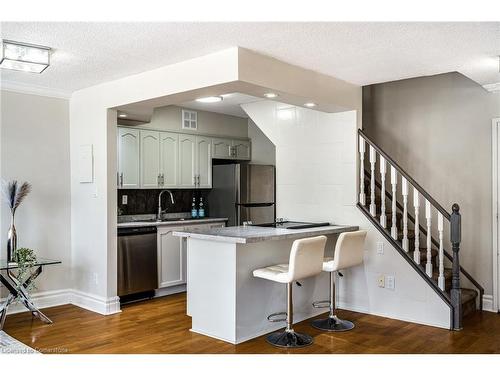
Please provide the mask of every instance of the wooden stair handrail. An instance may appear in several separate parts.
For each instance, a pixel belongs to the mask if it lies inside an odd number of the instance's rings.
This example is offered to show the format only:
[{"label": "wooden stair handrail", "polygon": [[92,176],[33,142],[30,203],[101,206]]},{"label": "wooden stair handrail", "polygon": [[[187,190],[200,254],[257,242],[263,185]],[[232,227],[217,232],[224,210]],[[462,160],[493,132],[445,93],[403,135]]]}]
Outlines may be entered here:
[{"label": "wooden stair handrail", "polygon": [[358,129],[358,134],[371,146],[381,155],[388,161],[390,165],[396,169],[412,186],[418,190],[420,194],[426,198],[429,203],[433,206],[450,222],[451,214],[438,203],[429,193],[408,174],[399,164],[379,147],[364,133],[362,129]]}]

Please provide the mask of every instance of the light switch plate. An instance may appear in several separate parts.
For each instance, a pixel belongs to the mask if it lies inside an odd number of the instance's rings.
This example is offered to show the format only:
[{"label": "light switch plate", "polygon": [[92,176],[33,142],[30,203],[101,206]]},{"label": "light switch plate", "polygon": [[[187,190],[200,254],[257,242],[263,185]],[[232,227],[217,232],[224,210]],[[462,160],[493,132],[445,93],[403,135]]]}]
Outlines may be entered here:
[{"label": "light switch plate", "polygon": [[127,205],[128,203],[128,197],[127,195],[123,195],[122,198],[122,205]]},{"label": "light switch plate", "polygon": [[394,290],[395,288],[395,277],[391,275],[386,277],[386,281],[385,284],[387,289]]},{"label": "light switch plate", "polygon": [[377,254],[383,255],[384,253],[384,243],[380,241],[379,242],[378,241],[376,245],[377,247]]}]

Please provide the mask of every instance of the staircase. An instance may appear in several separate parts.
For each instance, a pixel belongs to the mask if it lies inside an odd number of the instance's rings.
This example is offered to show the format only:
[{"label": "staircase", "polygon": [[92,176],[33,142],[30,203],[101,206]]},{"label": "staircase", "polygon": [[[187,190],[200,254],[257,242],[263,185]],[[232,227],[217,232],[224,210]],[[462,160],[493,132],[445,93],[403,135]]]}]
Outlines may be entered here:
[{"label": "staircase", "polygon": [[[359,157],[360,162],[358,207],[372,223],[450,308],[450,329],[457,330],[462,329],[462,318],[476,311],[478,304],[481,311],[484,288],[459,264],[461,221],[458,203],[454,204],[450,213],[446,210],[388,155],[359,129]],[[475,289],[460,288],[460,276],[464,276]],[[446,243],[444,235],[446,229],[450,232],[451,254],[445,249]],[[369,168],[365,168],[365,154],[367,154]],[[386,180],[388,174],[390,179]]]}]

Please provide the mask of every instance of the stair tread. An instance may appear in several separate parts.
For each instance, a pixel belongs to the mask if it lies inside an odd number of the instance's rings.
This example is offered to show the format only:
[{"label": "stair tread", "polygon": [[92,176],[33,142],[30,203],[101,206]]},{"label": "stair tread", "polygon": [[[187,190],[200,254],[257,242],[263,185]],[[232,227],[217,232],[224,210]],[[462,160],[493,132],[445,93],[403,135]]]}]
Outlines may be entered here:
[{"label": "stair tread", "polygon": [[464,304],[478,297],[478,293],[476,290],[465,288],[461,288],[461,296],[462,304]]}]

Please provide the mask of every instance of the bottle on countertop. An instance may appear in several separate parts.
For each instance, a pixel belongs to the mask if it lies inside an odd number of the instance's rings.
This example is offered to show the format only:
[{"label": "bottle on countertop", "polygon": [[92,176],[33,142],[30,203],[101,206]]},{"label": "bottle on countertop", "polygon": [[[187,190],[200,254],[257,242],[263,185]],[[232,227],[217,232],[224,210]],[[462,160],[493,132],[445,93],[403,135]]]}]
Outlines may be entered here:
[{"label": "bottle on countertop", "polygon": [[198,216],[198,211],[196,207],[196,199],[193,195],[192,205],[191,216],[193,218],[197,218]]},{"label": "bottle on countertop", "polygon": [[203,199],[204,198],[200,197],[198,213],[198,217],[200,218],[204,218],[205,216],[205,212],[204,208]]}]

